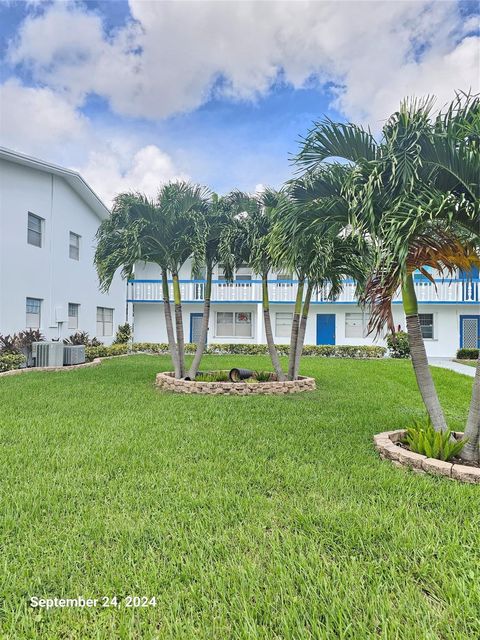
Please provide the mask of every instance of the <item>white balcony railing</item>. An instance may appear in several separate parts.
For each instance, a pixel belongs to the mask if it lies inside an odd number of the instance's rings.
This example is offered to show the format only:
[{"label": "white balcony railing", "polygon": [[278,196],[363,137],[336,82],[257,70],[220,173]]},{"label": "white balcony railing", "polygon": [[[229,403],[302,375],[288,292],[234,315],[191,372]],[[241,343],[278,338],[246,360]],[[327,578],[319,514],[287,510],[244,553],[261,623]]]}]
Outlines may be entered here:
[{"label": "white balcony railing", "polygon": [[[474,303],[479,302],[480,286],[480,280],[437,280],[433,283],[427,280],[420,280],[415,282],[415,286],[418,302],[447,303]],[[250,281],[236,281],[229,283],[222,281],[213,281],[211,298],[212,302],[244,302],[257,303],[262,301],[262,282],[257,280]],[[154,280],[131,280],[128,284],[128,301],[133,302],[162,302],[162,281]],[[272,303],[294,303],[298,285],[296,281],[279,281],[273,280],[268,282],[269,298]],[[183,302],[203,302],[205,282],[198,280],[180,281],[181,296]],[[351,281],[345,281],[342,292],[333,302],[340,303],[352,303],[356,302],[355,289],[355,283]],[[332,302],[329,298],[330,286],[325,286],[313,296],[312,302]],[[171,281],[169,287],[170,300],[173,300],[173,289]],[[400,300],[399,294],[394,300]]]}]

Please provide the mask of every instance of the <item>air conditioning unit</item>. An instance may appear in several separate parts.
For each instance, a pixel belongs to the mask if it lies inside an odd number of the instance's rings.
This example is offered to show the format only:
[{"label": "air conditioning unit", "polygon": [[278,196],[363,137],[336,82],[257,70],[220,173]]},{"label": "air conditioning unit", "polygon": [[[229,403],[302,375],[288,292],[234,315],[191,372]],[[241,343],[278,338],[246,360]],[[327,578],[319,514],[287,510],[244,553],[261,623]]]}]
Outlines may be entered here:
[{"label": "air conditioning unit", "polygon": [[64,347],[63,343],[57,342],[34,342],[32,345],[32,356],[34,360],[34,367],[63,367],[63,353]]},{"label": "air conditioning unit", "polygon": [[64,346],[63,365],[73,365],[80,364],[85,362],[85,345],[68,345]]}]

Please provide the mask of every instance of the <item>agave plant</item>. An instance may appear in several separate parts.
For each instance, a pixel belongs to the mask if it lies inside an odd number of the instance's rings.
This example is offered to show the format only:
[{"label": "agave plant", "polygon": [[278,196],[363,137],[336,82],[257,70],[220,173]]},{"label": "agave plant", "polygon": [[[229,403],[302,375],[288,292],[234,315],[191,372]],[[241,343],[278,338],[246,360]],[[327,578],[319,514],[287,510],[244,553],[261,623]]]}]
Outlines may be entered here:
[{"label": "agave plant", "polygon": [[411,451],[437,459],[447,461],[454,457],[458,456],[469,439],[464,439],[456,440],[449,429],[443,432],[439,432],[434,430],[431,420],[427,418],[426,422],[414,421],[414,426],[407,429],[407,433],[403,442],[408,445]]}]

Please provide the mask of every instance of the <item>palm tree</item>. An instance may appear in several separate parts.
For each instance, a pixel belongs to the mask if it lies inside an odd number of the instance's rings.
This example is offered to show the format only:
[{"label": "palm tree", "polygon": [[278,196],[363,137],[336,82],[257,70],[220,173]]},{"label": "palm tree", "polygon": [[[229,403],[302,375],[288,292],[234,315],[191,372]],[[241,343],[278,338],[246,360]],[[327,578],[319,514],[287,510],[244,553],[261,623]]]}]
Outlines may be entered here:
[{"label": "palm tree", "polygon": [[[283,193],[277,205],[277,217],[271,236],[271,252],[278,264],[297,274],[297,278],[306,283],[305,297],[297,298],[296,311],[299,317],[296,324],[294,315],[292,326],[288,377],[296,380],[303,348],[311,299],[316,291],[328,289],[327,299],[334,300],[341,292],[345,278],[350,277],[360,283],[364,278],[365,255],[367,247],[344,233],[347,205],[341,191],[340,174],[344,180],[348,172],[346,167],[340,168],[333,166],[317,174],[314,181],[310,175],[308,185],[302,180],[292,181],[287,192]],[[311,195],[313,185],[315,189],[315,201],[313,205],[306,196],[307,189]]]},{"label": "palm tree", "polygon": [[[155,202],[141,194],[132,192],[117,195],[110,216],[102,222],[97,233],[97,244],[95,262],[102,290],[108,291],[116,271],[120,268],[123,277],[131,277],[136,262],[153,262],[160,267],[162,275],[163,306],[169,346],[176,377],[183,377],[185,372],[182,309],[178,272],[189,256],[198,252],[201,245],[198,240],[204,229],[203,219],[208,193],[202,187],[179,182],[162,186]],[[176,338],[173,325],[170,302],[168,272],[172,273],[175,306]]]},{"label": "palm tree", "polygon": [[[140,261],[156,263],[162,269],[162,274],[166,273],[165,268],[165,253],[156,227],[156,223],[159,213],[155,203],[142,194],[133,192],[120,193],[115,197],[112,211],[109,217],[101,223],[96,235],[97,245],[94,259],[102,291],[108,291],[115,274],[120,268],[123,278],[130,278],[133,274],[135,263]],[[168,282],[165,275],[163,290],[164,308],[170,352],[176,375],[180,373],[177,349],[174,337],[168,290]]]},{"label": "palm tree", "polygon": [[185,377],[185,358],[183,316],[179,272],[189,257],[193,256],[196,263],[201,262],[205,255],[204,237],[206,224],[205,217],[208,206],[209,192],[206,188],[186,182],[171,182],[161,187],[157,195],[156,204],[157,215],[154,226],[154,244],[161,250],[162,260],[162,281],[167,332],[173,333],[171,326],[169,293],[168,288],[168,272],[172,274],[175,318],[176,349],[178,356],[178,368],[177,377]]},{"label": "palm tree", "polygon": [[204,302],[200,335],[195,354],[187,376],[193,380],[197,374],[207,341],[210,313],[213,270],[220,260],[220,246],[222,235],[231,219],[228,198],[219,198],[216,194],[212,194],[212,198],[205,215],[205,235],[199,239],[202,245],[196,253],[196,261],[201,263],[193,265],[192,274],[196,277],[201,269],[205,268]]},{"label": "palm tree", "polygon": [[327,120],[316,124],[305,140],[296,161],[312,173],[328,158],[344,158],[352,167],[351,176],[344,186],[344,192],[349,204],[349,223],[357,233],[366,237],[377,254],[376,269],[367,286],[363,300],[373,304],[373,325],[377,329],[391,318],[391,297],[400,285],[407,324],[413,364],[419,388],[435,429],[446,430],[446,422],[433,382],[422,337],[412,272],[432,264],[442,272],[449,272],[476,259],[470,240],[463,245],[464,234],[458,231],[460,224],[471,231],[478,228],[478,187],[472,187],[480,167],[478,153],[478,98],[458,96],[457,102],[432,122],[432,100],[405,102],[383,127],[381,140],[377,142],[369,131],[353,124],[337,123]]},{"label": "palm tree", "polygon": [[257,197],[240,192],[233,192],[228,196],[232,214],[232,221],[223,234],[220,251],[227,279],[232,279],[234,270],[242,263],[248,263],[254,272],[261,275],[262,285],[262,304],[265,334],[270,357],[278,380],[285,381],[285,376],[279,358],[273,337],[271,322],[268,286],[268,276],[273,263],[270,251],[270,233],[273,223],[273,211],[275,201],[271,199],[270,191]]}]

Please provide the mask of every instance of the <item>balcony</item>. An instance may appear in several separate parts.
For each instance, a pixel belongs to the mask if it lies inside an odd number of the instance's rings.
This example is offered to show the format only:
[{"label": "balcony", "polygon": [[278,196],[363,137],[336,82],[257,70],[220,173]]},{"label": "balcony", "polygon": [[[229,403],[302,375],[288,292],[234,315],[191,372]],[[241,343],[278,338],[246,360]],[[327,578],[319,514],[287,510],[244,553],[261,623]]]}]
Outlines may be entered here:
[{"label": "balcony", "polygon": [[[480,279],[468,280],[459,279],[435,280],[434,284],[426,279],[415,281],[415,288],[418,300],[422,303],[451,304],[474,304],[479,302],[480,284]],[[228,284],[224,281],[214,280],[212,284],[212,303],[260,303],[262,299],[262,284],[260,280],[253,280],[249,281],[239,280]],[[162,302],[162,284],[160,280],[128,280],[128,301],[140,303],[157,303]],[[270,280],[268,284],[270,303],[294,303],[297,291],[298,282],[293,280],[288,281]],[[182,302],[200,303],[204,301],[205,280],[180,280]],[[353,281],[347,280],[344,284],[343,291],[333,302],[339,304],[356,304],[355,285]],[[326,286],[313,295],[312,304],[332,303],[328,298],[330,287]],[[173,282],[169,282],[170,299],[173,300]],[[401,302],[398,294],[393,302]]]}]

